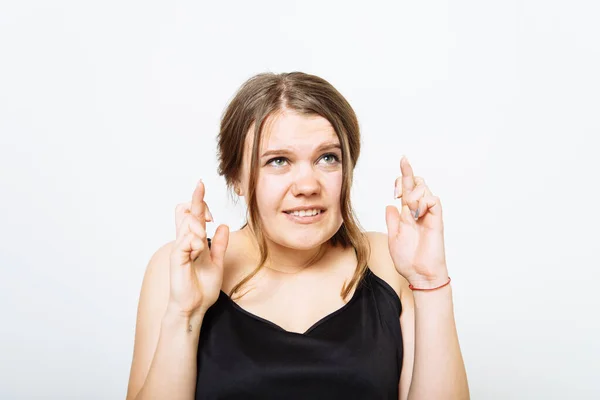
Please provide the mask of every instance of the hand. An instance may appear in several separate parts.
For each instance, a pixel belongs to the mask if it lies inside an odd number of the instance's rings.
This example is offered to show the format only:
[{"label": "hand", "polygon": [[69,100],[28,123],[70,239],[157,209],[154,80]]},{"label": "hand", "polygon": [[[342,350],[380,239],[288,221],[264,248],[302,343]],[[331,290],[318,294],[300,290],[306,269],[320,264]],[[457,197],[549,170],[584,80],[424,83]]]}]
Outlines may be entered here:
[{"label": "hand", "polygon": [[229,235],[229,229],[227,225],[219,225],[211,242],[211,249],[208,248],[206,229],[206,221],[212,221],[212,216],[204,199],[205,189],[204,184],[200,180],[193,194],[191,203],[180,204],[176,208],[176,222],[177,230],[176,241],[170,256],[170,290],[169,309],[190,316],[198,313],[202,315],[215,303],[220,293],[223,277],[223,265],[225,252],[228,245]]},{"label": "hand", "polygon": [[402,197],[402,209],[400,214],[396,206],[386,206],[386,221],[388,232],[388,242],[390,254],[398,272],[417,288],[433,288],[448,282],[448,275],[445,254],[442,213],[442,207],[439,198],[433,195],[422,178],[414,176],[412,168],[407,159],[403,157],[400,163],[402,176],[396,179],[396,197]]}]

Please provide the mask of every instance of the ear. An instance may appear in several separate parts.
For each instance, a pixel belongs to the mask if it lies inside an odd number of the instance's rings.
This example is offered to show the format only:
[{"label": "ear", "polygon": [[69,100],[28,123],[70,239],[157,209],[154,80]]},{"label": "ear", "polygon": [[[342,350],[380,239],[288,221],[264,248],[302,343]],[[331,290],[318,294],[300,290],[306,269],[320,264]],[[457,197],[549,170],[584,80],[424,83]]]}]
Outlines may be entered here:
[{"label": "ear", "polygon": [[235,183],[234,186],[234,191],[238,196],[242,196],[243,195],[239,183]]}]

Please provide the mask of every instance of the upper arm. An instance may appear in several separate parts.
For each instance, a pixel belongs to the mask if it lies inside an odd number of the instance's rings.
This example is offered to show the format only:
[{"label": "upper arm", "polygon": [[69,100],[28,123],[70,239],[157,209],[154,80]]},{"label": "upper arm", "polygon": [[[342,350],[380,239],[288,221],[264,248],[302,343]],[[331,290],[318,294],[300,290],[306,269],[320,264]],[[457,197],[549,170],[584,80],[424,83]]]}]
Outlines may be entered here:
[{"label": "upper arm", "polygon": [[376,232],[367,232],[367,236],[371,247],[371,255],[369,261],[369,265],[370,269],[391,286],[397,293],[401,301],[402,309],[399,321],[402,334],[403,350],[402,371],[399,380],[399,398],[403,400],[407,399],[408,393],[412,379],[414,360],[415,321],[414,318],[414,299],[411,291],[405,278],[398,273],[394,265],[391,257],[389,251],[387,234]]},{"label": "upper arm", "polygon": [[157,250],[150,259],[145,272],[141,288],[137,312],[134,347],[127,394],[127,399],[133,399],[139,393],[146,379],[156,348],[160,332],[162,318],[166,310],[169,296],[169,264],[169,256],[174,242],[169,242]]}]

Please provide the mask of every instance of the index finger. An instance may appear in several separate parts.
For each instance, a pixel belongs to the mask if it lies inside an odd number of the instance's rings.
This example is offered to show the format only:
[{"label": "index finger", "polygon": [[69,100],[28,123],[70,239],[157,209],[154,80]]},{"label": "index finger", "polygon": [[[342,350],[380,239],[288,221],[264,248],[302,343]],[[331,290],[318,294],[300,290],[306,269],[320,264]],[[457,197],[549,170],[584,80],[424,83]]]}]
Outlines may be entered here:
[{"label": "index finger", "polygon": [[402,182],[403,194],[408,194],[413,190],[415,186],[415,182],[413,170],[407,158],[403,156],[400,163],[402,175]]},{"label": "index finger", "polygon": [[192,197],[191,208],[191,214],[200,220],[200,222],[204,224],[205,222],[204,198],[205,192],[205,187],[201,179],[197,185],[195,189]]}]

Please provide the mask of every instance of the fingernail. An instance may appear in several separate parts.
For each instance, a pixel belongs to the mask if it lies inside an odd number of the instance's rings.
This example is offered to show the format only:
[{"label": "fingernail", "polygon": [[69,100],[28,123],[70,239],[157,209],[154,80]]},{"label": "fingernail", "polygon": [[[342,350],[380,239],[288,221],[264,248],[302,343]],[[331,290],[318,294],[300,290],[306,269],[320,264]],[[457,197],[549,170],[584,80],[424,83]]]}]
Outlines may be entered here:
[{"label": "fingernail", "polygon": [[399,191],[400,191],[398,186],[396,186],[394,190],[394,198],[397,199],[399,195]]},{"label": "fingernail", "polygon": [[419,216],[419,208],[416,208],[418,209],[414,212],[414,216],[415,220],[417,220]]}]

